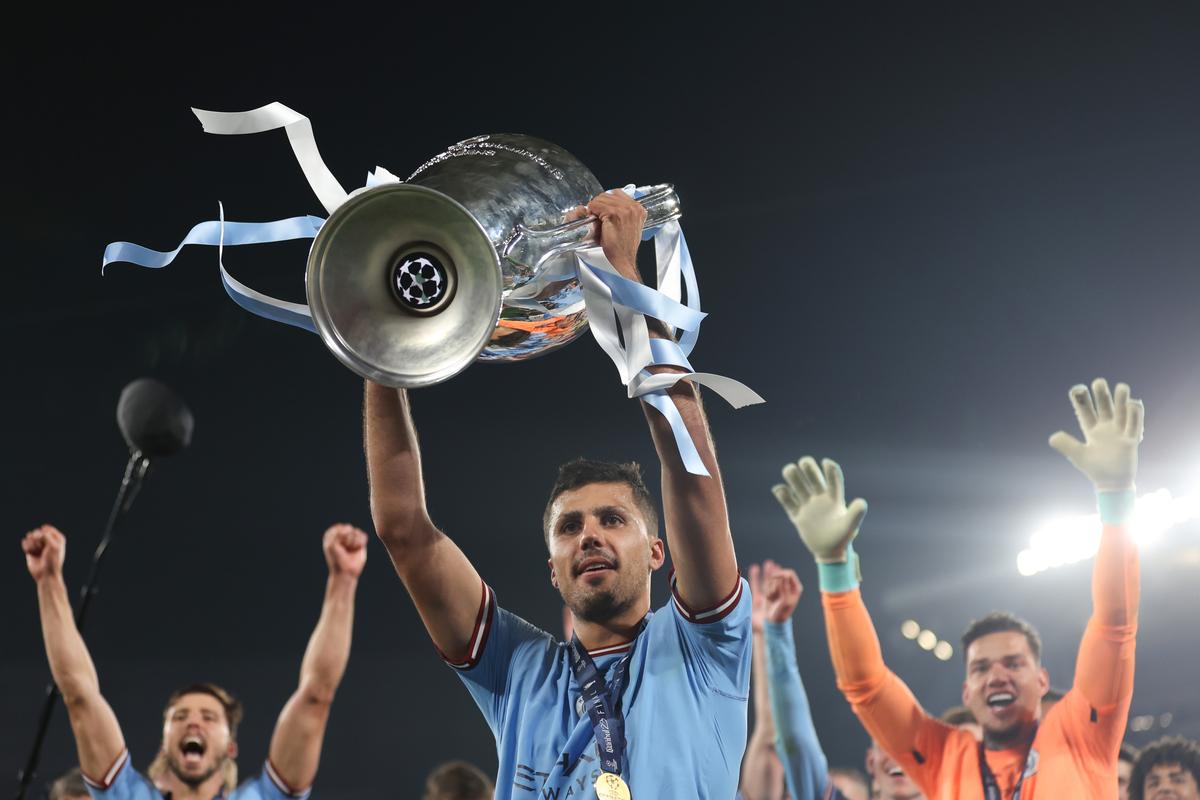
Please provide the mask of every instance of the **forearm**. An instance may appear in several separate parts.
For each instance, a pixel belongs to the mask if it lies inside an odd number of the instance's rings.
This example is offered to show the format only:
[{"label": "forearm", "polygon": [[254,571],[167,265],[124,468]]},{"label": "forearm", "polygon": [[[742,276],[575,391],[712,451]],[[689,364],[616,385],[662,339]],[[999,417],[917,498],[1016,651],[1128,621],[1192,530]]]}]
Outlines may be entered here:
[{"label": "forearm", "polygon": [[[839,690],[844,694],[865,728],[888,753],[898,760],[914,780],[919,780],[918,765],[910,755],[921,736],[945,736],[946,729],[926,714],[908,688],[885,664],[877,635],[859,591],[856,587],[849,591],[834,593],[822,590],[822,604],[824,609],[829,646]],[[924,757],[933,758],[932,748]]]},{"label": "forearm", "polygon": [[367,380],[364,395],[364,446],[366,451],[372,516],[377,533],[386,544],[394,559],[410,546],[427,544],[437,535],[427,513],[418,440],[412,418],[407,392],[386,387]]},{"label": "forearm", "polygon": [[1101,626],[1136,626],[1140,594],[1138,552],[1128,524],[1133,508],[1133,491],[1128,492],[1105,492],[1100,495],[1103,525],[1100,543],[1094,563],[1092,581],[1093,617]]},{"label": "forearm", "polygon": [[343,677],[350,653],[357,579],[342,575],[331,575],[328,580],[320,617],[306,648],[300,671],[300,687],[311,702],[330,704]]},{"label": "forearm", "polygon": [[99,694],[98,676],[87,648],[75,624],[65,585],[60,576],[43,578],[37,585],[40,617],[45,648],[51,671],[55,683],[68,705],[82,696]]},{"label": "forearm", "polygon": [[643,402],[643,407],[660,460],[665,529],[681,595],[686,603],[693,608],[708,608],[719,603],[735,588],[737,579],[736,557],[730,530],[722,480],[715,456],[715,450],[697,386],[687,381],[680,381],[666,394],[681,417],[710,477],[689,474],[682,460],[669,422],[658,410]]},{"label": "forearm", "polygon": [[1132,695],[1139,594],[1139,574],[1137,549],[1127,525],[1120,524],[1125,517],[1103,513],[1107,521],[1103,526],[1100,545],[1094,563],[1092,584],[1093,614],[1085,631],[1078,658],[1075,682],[1093,708],[1100,712],[1107,712],[1128,705]]},{"label": "forearm", "polygon": [[73,614],[61,576],[43,578],[37,583],[40,616],[46,652],[54,681],[63,697],[76,743],[80,767],[84,774],[97,781],[102,781],[106,772],[124,750],[123,736],[114,713],[100,692],[97,672],[84,642],[75,624]]},{"label": "forearm", "polygon": [[752,669],[751,673],[755,722],[751,737],[774,744],[776,728],[773,717],[770,697],[767,658],[767,646],[763,631],[754,631],[752,642]]},{"label": "forearm", "polygon": [[820,797],[828,780],[828,763],[819,741],[796,659],[791,621],[779,624],[767,622],[766,629],[769,695],[777,730],[776,743],[792,796],[800,800]]}]

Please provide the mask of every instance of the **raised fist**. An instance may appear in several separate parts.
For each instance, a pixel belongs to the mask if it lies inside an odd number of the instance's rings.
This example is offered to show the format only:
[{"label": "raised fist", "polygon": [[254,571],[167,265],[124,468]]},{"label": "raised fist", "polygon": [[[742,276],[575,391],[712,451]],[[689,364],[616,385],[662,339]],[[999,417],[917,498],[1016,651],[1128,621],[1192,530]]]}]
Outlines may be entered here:
[{"label": "raised fist", "polygon": [[764,567],[763,579],[766,608],[766,618],[773,623],[782,623],[789,620],[800,599],[803,588],[795,570],[784,568],[772,561],[767,561]]},{"label": "raised fist", "polygon": [[65,536],[52,525],[43,525],[25,534],[21,544],[26,560],[27,567],[34,580],[39,582],[45,578],[61,577],[65,557],[66,543]]},{"label": "raised fist", "polygon": [[366,548],[368,537],[363,531],[349,524],[335,524],[327,529],[323,538],[323,550],[331,575],[343,575],[353,578],[358,578],[364,568],[367,556]]}]

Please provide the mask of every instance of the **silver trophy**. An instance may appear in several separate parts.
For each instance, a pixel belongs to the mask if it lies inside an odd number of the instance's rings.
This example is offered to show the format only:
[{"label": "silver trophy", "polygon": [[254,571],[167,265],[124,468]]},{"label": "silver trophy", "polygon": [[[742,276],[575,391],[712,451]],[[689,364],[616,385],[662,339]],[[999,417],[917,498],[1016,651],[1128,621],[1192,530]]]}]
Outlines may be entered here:
[{"label": "silver trophy", "polygon": [[[316,236],[308,260],[306,278],[308,302],[317,331],[334,355],[356,373],[384,385],[413,388],[445,381],[477,360],[493,362],[520,361],[562,347],[575,339],[588,327],[582,293],[575,272],[575,252],[597,244],[594,216],[564,223],[566,214],[604,190],[589,169],[563,148],[528,135],[500,134],[471,138],[426,161],[405,181],[357,190],[331,214]],[[672,185],[651,186],[639,199],[647,209],[646,229],[658,227],[682,215]]]}]

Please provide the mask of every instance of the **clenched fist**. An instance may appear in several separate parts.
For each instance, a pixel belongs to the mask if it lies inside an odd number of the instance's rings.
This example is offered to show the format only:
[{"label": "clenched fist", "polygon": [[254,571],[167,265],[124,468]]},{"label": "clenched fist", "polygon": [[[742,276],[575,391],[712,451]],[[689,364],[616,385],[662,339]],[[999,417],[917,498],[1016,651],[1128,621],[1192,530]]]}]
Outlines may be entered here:
[{"label": "clenched fist", "polygon": [[800,598],[803,587],[795,571],[784,568],[772,560],[766,560],[761,567],[755,563],[749,567],[748,576],[752,600],[752,631],[762,632],[764,622],[782,623],[789,620]]},{"label": "clenched fist", "polygon": [[21,544],[26,560],[27,567],[34,580],[38,582],[46,578],[61,577],[65,557],[66,543],[65,536],[52,525],[43,525],[25,535]]},{"label": "clenched fist", "polygon": [[335,524],[327,529],[323,538],[323,550],[331,575],[342,575],[356,579],[360,576],[365,565],[367,554],[366,548],[368,537],[363,531],[349,524]]}]

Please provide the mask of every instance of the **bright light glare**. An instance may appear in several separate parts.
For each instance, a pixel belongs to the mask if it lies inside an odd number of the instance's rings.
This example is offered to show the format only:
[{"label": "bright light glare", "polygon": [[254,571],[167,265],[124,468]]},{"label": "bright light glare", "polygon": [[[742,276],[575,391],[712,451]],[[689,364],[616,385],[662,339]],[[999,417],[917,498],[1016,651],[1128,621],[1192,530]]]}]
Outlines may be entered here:
[{"label": "bright light glare", "polygon": [[[1101,531],[1099,514],[1081,516],[1065,516],[1053,519],[1040,526],[1030,538],[1030,546],[1017,555],[1017,568],[1021,575],[1031,576],[1049,569],[1081,561],[1094,556],[1098,548]],[[1176,498],[1165,488],[1137,498],[1130,529],[1135,542],[1142,548],[1154,545],[1168,529],[1200,518],[1200,492]]]},{"label": "bright light glare", "polygon": [[917,639],[918,645],[923,649],[929,651],[934,649],[938,641],[936,634],[929,630],[922,630]]},{"label": "bright light glare", "polygon": [[901,626],[901,634],[907,639],[912,640],[917,638],[921,630],[919,624],[914,620],[909,619],[903,622]]},{"label": "bright light glare", "polygon": [[949,661],[953,655],[953,648],[951,644],[945,641],[939,641],[935,647],[933,652],[936,657],[943,661]]}]

